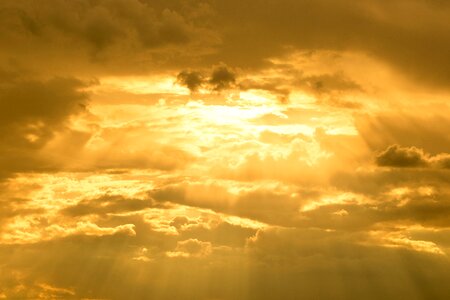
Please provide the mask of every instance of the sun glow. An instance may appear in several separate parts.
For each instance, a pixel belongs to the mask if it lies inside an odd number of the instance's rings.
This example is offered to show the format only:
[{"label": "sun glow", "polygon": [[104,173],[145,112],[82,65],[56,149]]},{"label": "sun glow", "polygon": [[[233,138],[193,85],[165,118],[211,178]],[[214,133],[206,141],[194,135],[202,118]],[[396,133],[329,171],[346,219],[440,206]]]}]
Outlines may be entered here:
[{"label": "sun glow", "polygon": [[351,300],[450,299],[450,76],[450,2],[441,0],[363,0],[282,0],[253,1],[231,0],[52,0],[1,0],[0,5],[0,299],[76,299],[211,300],[346,299]]}]

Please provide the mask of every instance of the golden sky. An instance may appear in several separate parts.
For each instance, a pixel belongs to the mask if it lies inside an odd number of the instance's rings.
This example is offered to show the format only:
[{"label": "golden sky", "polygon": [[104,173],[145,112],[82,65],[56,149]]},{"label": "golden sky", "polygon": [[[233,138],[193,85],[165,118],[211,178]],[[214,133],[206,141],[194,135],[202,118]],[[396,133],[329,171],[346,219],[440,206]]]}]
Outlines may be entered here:
[{"label": "golden sky", "polygon": [[450,2],[442,0],[65,0],[1,0],[0,5],[0,299],[182,299],[205,300],[274,299],[393,300],[450,299],[450,15]]}]

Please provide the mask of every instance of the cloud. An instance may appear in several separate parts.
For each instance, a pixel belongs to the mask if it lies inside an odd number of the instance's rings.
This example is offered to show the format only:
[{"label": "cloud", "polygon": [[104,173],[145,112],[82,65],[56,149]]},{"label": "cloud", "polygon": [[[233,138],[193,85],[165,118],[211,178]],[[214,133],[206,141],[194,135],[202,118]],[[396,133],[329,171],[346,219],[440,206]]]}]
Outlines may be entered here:
[{"label": "cloud", "polygon": [[[269,1],[263,8],[258,1],[252,0],[244,5],[238,1],[223,3],[205,0],[196,2],[174,1],[168,3],[159,1],[117,0],[89,1],[85,0],[77,2],[58,0],[50,5],[34,6],[32,1],[2,2],[1,34],[2,56],[0,61],[3,66],[10,65],[12,60],[23,66],[45,73],[56,71],[67,74],[67,70],[81,74],[98,74],[107,72],[137,74],[159,70],[172,71],[176,68],[202,68],[222,61],[230,65],[245,69],[259,69],[271,65],[271,60],[296,52],[328,51],[361,53],[385,62],[420,85],[437,86],[444,89],[448,86],[447,56],[443,54],[450,46],[446,39],[450,26],[445,22],[450,6],[441,3],[419,0],[408,2],[402,1],[383,5],[377,0],[364,0],[356,6],[349,5],[347,0],[333,1],[321,0],[316,2],[287,0],[279,1]],[[315,80],[312,85],[325,89],[337,86],[327,80]],[[292,28],[297,28],[302,34],[290,34]],[[27,52],[29,45],[33,45],[33,56]],[[412,15],[419,16],[415,21],[410,20]]]},{"label": "cloud", "polygon": [[[132,236],[136,235],[135,226],[134,224],[124,224],[113,227],[102,227],[90,221],[77,221],[64,224],[54,224],[46,226],[44,219],[47,219],[44,217],[41,221],[45,224],[41,224],[35,219],[36,215],[29,218],[16,219],[12,222],[1,232],[0,243],[6,245],[29,244],[38,243],[51,240],[64,238],[70,236],[76,235],[89,236],[108,236],[117,234],[122,235]],[[34,231],[31,233],[28,231]]]},{"label": "cloud", "polygon": [[93,199],[87,199],[80,201],[75,205],[70,206],[63,209],[62,212],[67,215],[74,217],[76,217],[94,214],[95,215],[103,215],[111,213],[116,213],[133,212],[140,211],[153,206],[152,202],[149,200],[135,199],[131,199],[124,197],[120,195],[106,195]]},{"label": "cloud", "polygon": [[211,243],[207,242],[200,241],[196,239],[187,239],[189,240],[181,241],[177,242],[177,245],[174,251],[167,252],[166,255],[169,257],[183,257],[187,258],[192,257],[199,257],[208,256],[212,251]]},{"label": "cloud", "polygon": [[[347,299],[396,299],[400,295],[414,298],[418,293],[425,298],[444,299],[449,291],[447,284],[449,263],[445,256],[414,250],[409,247],[381,247],[360,243],[366,240],[363,236],[313,229],[274,228],[261,231],[248,241],[245,250],[229,248],[226,252],[212,245],[213,249],[208,255],[189,257],[178,259],[156,252],[157,242],[136,245],[130,236],[74,237],[42,244],[20,246],[21,258],[5,247],[0,248],[0,256],[5,259],[0,276],[1,289],[9,298],[32,297],[42,290],[36,286],[44,284],[47,288],[51,286],[55,290],[49,296],[60,296],[78,298],[104,298],[117,299],[125,297],[142,298],[150,296],[158,299],[191,298],[207,299],[213,296],[228,299],[276,299],[281,296],[287,298],[300,294],[306,299],[322,298]],[[185,239],[173,244],[173,249],[180,247],[181,253],[197,255],[210,246],[203,240]],[[146,257],[151,257],[150,261],[134,260],[136,253],[144,253]],[[160,280],[164,276],[170,276],[171,281]],[[373,285],[384,287],[374,291]],[[25,288],[13,289],[21,284]],[[52,268],[46,268],[52,262]],[[201,284],[207,282],[207,287]]]},{"label": "cloud", "polygon": [[45,123],[41,126],[50,125],[59,125],[63,123],[67,117],[78,112],[85,110],[88,98],[87,94],[81,90],[88,86],[81,81],[71,78],[55,78],[47,81],[16,79],[11,80],[3,83],[0,88],[0,94],[1,100],[0,105],[1,121],[0,125],[3,127],[25,124],[35,125],[40,128],[39,123]]},{"label": "cloud", "polygon": [[84,90],[88,84],[73,78],[56,78],[48,80],[43,80],[14,78],[4,82],[0,87],[0,160],[3,167],[1,172],[5,173],[24,171],[50,170],[58,168],[57,162],[52,161],[51,157],[46,157],[39,152],[55,137],[58,132],[69,131],[68,124],[71,117],[75,115],[87,112],[88,95]]},{"label": "cloud", "polygon": [[432,162],[436,163],[439,167],[446,169],[450,169],[450,154],[446,153],[444,154],[440,154],[435,156],[431,158]]},{"label": "cloud", "polygon": [[230,88],[234,85],[236,80],[236,76],[234,72],[227,66],[224,64],[220,64],[222,65],[215,66],[212,71],[211,76],[208,82],[212,87],[213,90],[218,91]]},{"label": "cloud", "polygon": [[324,93],[328,93],[336,91],[356,91],[361,90],[361,87],[356,83],[347,78],[342,74],[323,74],[317,75],[302,76],[293,82],[305,87],[307,89],[319,94]]},{"label": "cloud", "polygon": [[220,64],[211,68],[209,77],[204,75],[205,72],[197,71],[191,71],[185,70],[180,72],[177,76],[177,83],[188,88],[192,92],[196,92],[199,88],[204,87],[217,92],[235,87],[236,81],[236,75],[234,71],[229,67],[225,64]]},{"label": "cloud", "polygon": [[207,184],[199,182],[192,182],[188,184],[184,183],[177,184],[173,184],[150,191],[148,194],[158,202],[163,203],[167,202],[179,204],[202,209],[210,209],[218,213],[222,213],[242,218],[250,219],[254,223],[256,228],[263,227],[267,225],[282,226],[293,226],[298,222],[300,208],[306,203],[309,197],[313,197],[317,191],[295,187],[288,187],[271,189],[263,187],[244,190],[240,193],[232,192],[226,184],[214,183],[216,184]]},{"label": "cloud", "polygon": [[284,78],[283,79],[277,78],[259,78],[257,79],[245,79],[241,80],[238,84],[240,90],[244,91],[251,90],[259,90],[268,91],[271,93],[275,94],[282,103],[287,103],[291,89],[290,83]]},{"label": "cloud", "polygon": [[[444,268],[438,267],[441,263],[448,264],[448,260],[443,256],[430,254],[426,252],[411,251],[409,247],[379,247],[366,243],[366,237],[355,234],[350,234],[313,229],[280,229],[276,228],[261,231],[253,238],[249,240],[248,249],[251,258],[257,258],[260,263],[264,262],[260,268],[257,276],[260,288],[256,290],[258,298],[263,298],[270,291],[262,284],[276,271],[279,281],[275,288],[278,296],[282,295],[288,297],[293,292],[288,288],[294,286],[302,294],[305,299],[326,299],[330,298],[339,299],[357,299],[361,297],[372,299],[385,298],[394,299],[399,295],[410,295],[414,298],[418,293],[425,297],[445,298],[446,292],[441,291],[445,282],[438,276],[434,277],[430,274],[421,270],[426,270],[428,264],[434,271],[442,272],[441,276],[449,276]],[[409,283],[413,276],[419,283],[427,286],[419,291],[412,289]],[[374,285],[384,285],[384,289],[375,292],[367,286]],[[340,288],[334,284],[339,279],[346,288]],[[301,282],[300,286],[293,283],[292,278],[296,278],[295,282]],[[357,288],[353,286],[355,282],[359,283]],[[412,264],[408,269],[404,264]],[[369,273],[374,276],[365,277]],[[396,278],[393,285],[391,279]],[[267,299],[273,298],[267,295]]]},{"label": "cloud", "polygon": [[[38,213],[42,213],[44,210],[40,208],[36,208],[30,207],[30,200],[26,199],[14,198],[5,196],[7,195],[2,195],[2,200],[0,200],[0,224],[2,225],[6,224],[13,218],[17,216],[24,216],[33,214]],[[7,188],[5,185],[3,188]]]},{"label": "cloud", "polygon": [[177,76],[177,81],[180,85],[185,86],[192,92],[194,92],[198,90],[204,82],[203,76],[200,72],[192,71],[181,71]]},{"label": "cloud", "polygon": [[450,292],[450,184],[450,145],[448,109],[450,4],[435,0],[386,1],[312,0],[245,1],[185,0],[53,0],[37,4],[32,0],[0,2],[0,298],[155,299],[291,299],[299,296],[305,299],[447,299]]},{"label": "cloud", "polygon": [[[223,60],[234,65],[257,67],[264,65],[265,59],[298,50],[310,51],[323,50],[353,51],[367,54],[385,61],[406,76],[421,84],[429,84],[447,88],[449,75],[445,67],[449,62],[443,51],[434,51],[433,49],[449,49],[450,43],[444,42],[450,28],[444,21],[450,9],[448,5],[442,3],[418,0],[408,2],[400,1],[385,5],[376,0],[365,0],[354,6],[345,0],[331,2],[326,0],[314,1],[302,1],[284,0],[282,1],[270,1],[262,7],[258,1],[251,1],[244,4],[237,1],[216,4],[215,9],[219,12],[218,28],[222,28],[224,48],[219,48],[219,54]],[[292,28],[297,28],[301,34],[291,34]],[[413,21],[411,15],[417,15],[420,21]]]},{"label": "cloud", "polygon": [[381,166],[394,167],[427,167],[434,166],[444,168],[449,168],[450,154],[444,153],[434,156],[424,153],[424,151],[415,147],[401,147],[398,145],[392,145],[382,152],[376,157],[376,161],[377,165]]},{"label": "cloud", "polygon": [[[107,70],[122,73],[141,73],[145,70],[153,69],[159,65],[158,58],[171,56],[176,53],[180,56],[193,56],[189,53],[201,53],[205,50],[198,47],[201,42],[205,48],[215,43],[213,35],[206,27],[194,21],[202,17],[206,12],[199,3],[192,4],[187,10],[177,5],[172,8],[144,1],[104,0],[94,2],[86,0],[75,2],[60,0],[56,0],[50,5],[35,6],[31,0],[19,2],[3,2],[0,6],[3,15],[0,22],[1,44],[0,66],[7,66],[9,58],[13,58],[17,63],[39,73],[45,73],[57,70],[60,73],[67,74],[68,69],[71,73],[84,74],[101,73]],[[33,55],[29,55],[27,48],[33,44]],[[189,47],[192,51],[186,51]]]},{"label": "cloud", "polygon": [[[12,288],[17,285],[6,280],[11,270],[24,273],[17,281],[26,287],[31,296],[36,282],[72,292],[75,298],[89,297],[108,298],[124,297],[132,291],[133,298],[152,295],[159,299],[187,298],[194,294],[199,298],[208,299],[212,293],[227,299],[239,298],[242,293],[241,288],[261,299],[274,299],[262,286],[273,285],[278,295],[289,297],[293,290],[297,293],[302,291],[307,299],[335,297],[350,299],[363,297],[396,299],[399,294],[416,295],[409,278],[411,273],[429,287],[420,292],[427,297],[442,298],[447,292],[445,282],[449,275],[445,233],[448,226],[448,192],[438,184],[434,187],[411,186],[410,190],[391,190],[397,182],[388,181],[384,186],[375,182],[380,192],[379,196],[347,194],[344,200],[340,189],[301,192],[296,185],[289,186],[274,182],[239,183],[226,180],[220,182],[223,188],[201,185],[188,182],[178,190],[160,190],[154,196],[158,200],[184,203],[143,209],[137,198],[125,196],[138,176],[130,174],[128,180],[115,174],[116,182],[100,174],[98,186],[85,187],[94,179],[73,180],[73,174],[68,172],[67,177],[74,186],[61,181],[61,176],[55,176],[55,186],[47,185],[41,197],[49,195],[50,202],[40,201],[38,197],[33,197],[33,206],[47,205],[45,212],[28,220],[26,213],[18,224],[29,222],[35,227],[18,227],[14,234],[38,233],[42,236],[31,243],[0,244],[0,258],[5,261],[0,278],[3,293],[11,297],[24,294]],[[278,225],[244,228],[245,222],[235,215],[245,215],[273,222]],[[156,183],[160,187],[177,187],[177,178],[171,177],[164,184],[148,174],[141,178],[145,187]],[[124,192],[123,196],[84,197],[86,190],[94,194],[107,188]],[[338,289],[335,284],[338,280],[351,288],[356,280],[360,280],[359,288]],[[385,286],[375,296],[367,286],[374,283]],[[320,203],[307,212],[300,209],[314,201]],[[235,278],[238,273],[251,280],[242,287],[242,278]],[[208,206],[226,213],[216,213],[208,209],[193,207]],[[172,277],[171,281],[158,280],[164,275]],[[210,284],[207,289],[200,288],[207,279]],[[168,234],[163,228],[173,230],[178,234]],[[51,262],[54,267],[50,269],[42,268]],[[57,193],[61,199],[54,199],[51,193]],[[95,213],[86,215],[87,207]],[[375,277],[365,277],[368,271]],[[415,174],[411,178],[422,180]],[[303,284],[298,288],[298,278]],[[348,213],[334,214],[344,210]],[[189,282],[180,286],[179,282]]]},{"label": "cloud", "polygon": [[427,166],[428,161],[425,155],[422,150],[415,147],[406,148],[402,148],[397,145],[392,145],[385,150],[376,157],[376,161],[377,165],[381,166],[402,167],[416,167]]},{"label": "cloud", "polygon": [[0,279],[4,286],[0,290],[0,298],[3,299],[21,299],[31,298],[38,299],[56,299],[60,298],[67,299],[76,299],[76,295],[73,289],[67,288],[62,288],[50,285],[46,283],[40,282],[27,282],[27,285],[25,286],[23,281],[26,276],[24,273],[15,271],[8,272],[7,275],[11,279],[3,281]]}]

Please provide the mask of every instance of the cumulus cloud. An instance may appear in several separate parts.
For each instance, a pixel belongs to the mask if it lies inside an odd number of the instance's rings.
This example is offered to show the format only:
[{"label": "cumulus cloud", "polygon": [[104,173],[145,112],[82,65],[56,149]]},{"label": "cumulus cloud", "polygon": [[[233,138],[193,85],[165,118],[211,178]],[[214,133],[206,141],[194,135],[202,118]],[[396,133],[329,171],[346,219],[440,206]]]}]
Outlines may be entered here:
[{"label": "cumulus cloud", "polygon": [[196,71],[191,71],[185,70],[180,72],[177,76],[177,83],[188,88],[192,92],[196,92],[199,88],[204,87],[217,92],[224,90],[229,89],[234,87],[236,83],[236,75],[234,71],[229,67],[225,64],[222,64],[212,67],[211,72],[209,76],[205,76],[204,72]]},{"label": "cumulus cloud", "polygon": [[236,79],[236,75],[235,74],[230,68],[223,64],[222,64],[213,68],[210,79],[209,79],[208,83],[212,86],[213,90],[218,91],[232,87],[235,83]]},{"label": "cumulus cloud", "polygon": [[380,166],[405,167],[414,167],[427,166],[428,162],[423,151],[415,147],[406,148],[408,147],[401,148],[397,145],[392,145],[385,150],[376,157],[376,163]]},{"label": "cumulus cloud", "polygon": [[177,76],[177,82],[181,85],[186,86],[190,91],[194,92],[198,90],[204,82],[203,76],[200,72],[192,71],[181,71]]},{"label": "cumulus cloud", "polygon": [[434,166],[444,168],[448,168],[449,166],[450,154],[445,153],[434,156],[427,154],[421,149],[414,147],[401,147],[398,145],[392,145],[382,152],[376,157],[376,161],[377,165],[381,166],[394,167],[425,167]]}]

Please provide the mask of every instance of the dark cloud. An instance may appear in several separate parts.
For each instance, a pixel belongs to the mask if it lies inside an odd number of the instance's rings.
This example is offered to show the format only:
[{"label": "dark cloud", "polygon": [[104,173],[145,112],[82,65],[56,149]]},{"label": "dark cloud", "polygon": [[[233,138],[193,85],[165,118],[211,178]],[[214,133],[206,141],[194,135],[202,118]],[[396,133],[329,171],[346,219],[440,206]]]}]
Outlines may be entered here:
[{"label": "dark cloud", "polygon": [[46,81],[27,79],[15,79],[3,82],[0,86],[0,159],[3,172],[26,171],[50,169],[56,167],[51,161],[47,161],[39,155],[39,150],[45,146],[53,137],[57,131],[68,130],[66,124],[70,117],[86,111],[86,106],[88,102],[88,95],[84,90],[88,84],[72,78],[55,78]]},{"label": "dark cloud", "polygon": [[428,160],[423,151],[415,147],[406,148],[402,148],[397,145],[392,145],[385,150],[376,157],[376,163],[380,166],[403,167],[422,167],[428,165]]},{"label": "dark cloud", "polygon": [[87,103],[87,94],[81,90],[88,86],[81,81],[71,78],[56,78],[47,81],[27,80],[15,80],[8,82],[3,82],[0,88],[0,108],[1,126],[7,126],[16,124],[27,123],[33,124],[41,122],[52,125],[57,125],[63,123],[68,116],[77,112],[83,111]]},{"label": "dark cloud", "polygon": [[394,167],[432,167],[449,168],[450,154],[443,153],[435,156],[431,156],[427,154],[421,149],[414,147],[401,147],[398,145],[392,145],[382,152],[376,157],[376,161],[377,165],[381,166]]},{"label": "dark cloud", "polygon": [[190,91],[194,92],[198,90],[204,82],[204,80],[203,76],[200,72],[192,71],[181,71],[177,76],[177,83],[178,83],[183,86],[186,86]]},{"label": "dark cloud", "polygon": [[213,68],[211,75],[208,81],[214,91],[219,91],[230,88],[235,84],[236,80],[236,74],[229,67],[224,64],[222,64]]},{"label": "dark cloud", "polygon": [[[355,203],[360,195],[353,196],[355,199],[349,198],[347,203],[338,203],[322,205],[312,210],[301,212],[302,217],[296,224],[298,228],[310,227],[326,229],[331,228],[348,232],[367,231],[380,229],[385,225],[388,232],[392,233],[396,225],[400,227],[410,224],[416,224],[426,228],[432,228],[437,231],[443,230],[450,225],[450,219],[448,216],[450,212],[450,202],[449,193],[444,189],[437,187],[428,187],[424,186],[404,188],[404,194],[395,195],[395,188],[388,186],[380,186],[380,195],[370,197],[370,201]],[[423,236],[423,240],[429,239]],[[398,191],[402,191],[400,187]]]},{"label": "dark cloud", "polygon": [[350,92],[363,92],[362,87],[357,83],[341,73],[333,73],[325,72],[319,75],[308,75],[301,71],[297,70],[298,66],[290,65],[268,69],[272,74],[268,74],[262,73],[257,76],[250,76],[239,78],[234,69],[223,63],[211,68],[209,77],[206,70],[200,71],[184,70],[179,73],[176,78],[177,83],[188,88],[192,93],[202,87],[207,88],[213,91],[218,91],[236,88],[242,91],[255,90],[266,91],[277,97],[281,103],[287,103],[291,92],[299,89],[317,98],[317,103],[323,105],[329,105],[342,108],[361,108],[362,104],[358,102],[343,99],[342,94]]},{"label": "dark cloud", "polygon": [[[63,72],[64,68],[89,74],[105,70],[124,73],[139,73],[164,69],[204,67],[222,61],[230,65],[242,68],[260,68],[271,64],[270,59],[298,51],[306,52],[327,51],[362,53],[380,59],[421,85],[431,85],[447,88],[450,76],[446,67],[449,63],[447,52],[450,48],[447,38],[450,28],[446,21],[450,9],[448,5],[431,1],[420,0],[410,1],[395,1],[387,5],[379,0],[365,0],[350,6],[347,0],[296,1],[292,0],[268,1],[264,6],[254,0],[248,1],[244,4],[238,1],[221,2],[217,1],[145,1],[131,0],[74,1],[54,0],[51,5],[34,6],[31,0],[17,2],[7,0],[1,4],[1,64],[6,65],[13,62],[44,71],[42,68]],[[313,80],[313,88],[325,89],[333,87],[328,80]],[[232,84],[230,75],[224,72],[219,76]],[[28,51],[29,45],[33,45],[33,56]],[[298,34],[291,34],[294,27]]]},{"label": "dark cloud", "polygon": [[213,67],[210,71],[209,77],[204,74],[206,72],[196,71],[191,71],[185,70],[180,72],[177,76],[177,83],[188,88],[192,92],[196,92],[199,88],[204,87],[217,92],[235,87],[236,81],[236,74],[231,68],[224,64]]},{"label": "dark cloud", "polygon": [[[202,7],[200,3],[192,4],[189,10],[177,6],[172,8],[142,1],[107,0],[93,1],[86,0],[78,1],[54,0],[51,5],[34,5],[33,1],[3,2],[0,6],[1,17],[0,26],[1,38],[0,65],[8,65],[11,61],[39,73],[46,73],[51,70],[66,74],[82,74],[92,74],[94,70],[100,71],[111,70],[122,73],[139,72],[154,69],[159,65],[172,65],[174,54],[187,57],[194,53],[203,53],[202,48],[195,51],[182,51],[201,43],[207,47],[214,38],[206,27],[195,23],[195,19],[202,17]],[[31,44],[33,48],[33,55],[28,50]],[[171,62],[166,60],[172,56]]]},{"label": "dark cloud", "polygon": [[106,195],[93,199],[89,199],[83,200],[72,206],[63,209],[62,213],[73,217],[77,217],[87,215],[105,215],[111,213],[115,213],[134,212],[142,210],[153,206],[152,200],[146,199],[148,200],[136,199],[131,199],[118,195]]},{"label": "dark cloud", "polygon": [[[258,67],[264,64],[264,59],[297,50],[311,51],[320,50],[352,51],[364,53],[379,58],[421,84],[431,84],[446,88],[450,77],[446,67],[449,63],[447,53],[450,48],[446,38],[450,31],[450,27],[445,21],[450,11],[450,6],[422,0],[410,1],[395,1],[388,4],[378,0],[366,0],[350,6],[347,0],[331,1],[327,0],[313,1],[301,1],[284,0],[280,1],[269,1],[263,6],[257,1],[248,1],[244,4],[238,1],[217,2],[215,7],[218,12],[218,28],[223,28],[223,47],[219,48],[219,54],[223,60],[234,65]],[[291,34],[294,27],[299,34]]]},{"label": "dark cloud", "polygon": [[301,206],[306,200],[301,196],[304,192],[299,190],[297,195],[292,195],[285,193],[279,193],[263,189],[243,193],[237,196],[232,194],[222,186],[216,185],[190,184],[192,185],[171,185],[148,192],[155,200],[162,203],[168,202],[202,208],[212,209],[214,211],[242,217],[273,225],[289,226],[295,223],[295,218],[299,216],[297,213]]},{"label": "dark cloud", "polygon": [[[341,99],[345,93],[352,93],[363,92],[363,88],[355,81],[351,79],[341,71],[339,72],[332,72],[331,67],[330,70],[322,71],[317,74],[317,70],[310,66],[308,72],[302,70],[303,65],[298,65],[288,60],[286,63],[278,63],[255,77],[245,78],[240,81],[238,85],[241,90],[261,90],[269,92],[277,96],[282,103],[288,103],[290,92],[301,90],[302,92],[310,94],[316,98],[318,104],[327,104],[339,107],[358,108],[362,106],[358,103]],[[318,59],[306,54],[305,60],[316,60]]]},{"label": "dark cloud", "polygon": [[365,195],[370,197],[377,196],[382,196],[382,194],[396,187],[405,187],[430,186],[448,186],[448,170],[444,169],[430,168],[377,168],[377,171],[365,171],[361,170],[356,172],[341,171],[337,172],[331,176],[331,184],[340,190],[347,192],[352,192]]}]

